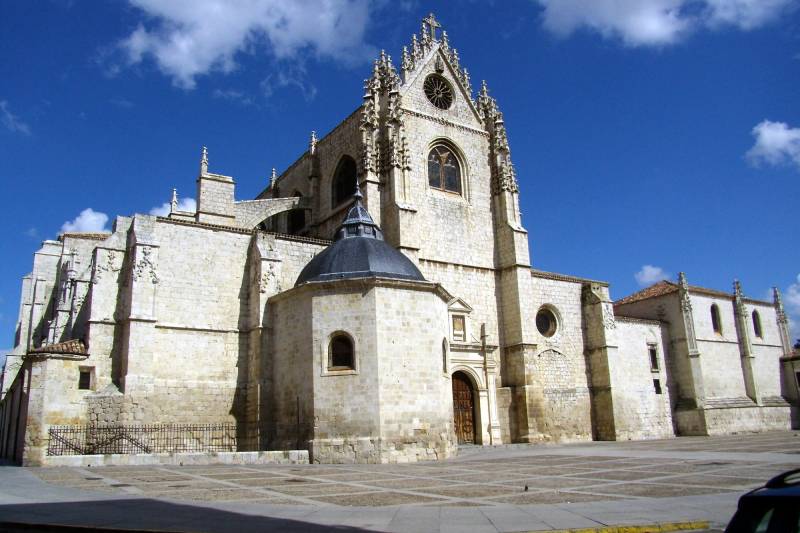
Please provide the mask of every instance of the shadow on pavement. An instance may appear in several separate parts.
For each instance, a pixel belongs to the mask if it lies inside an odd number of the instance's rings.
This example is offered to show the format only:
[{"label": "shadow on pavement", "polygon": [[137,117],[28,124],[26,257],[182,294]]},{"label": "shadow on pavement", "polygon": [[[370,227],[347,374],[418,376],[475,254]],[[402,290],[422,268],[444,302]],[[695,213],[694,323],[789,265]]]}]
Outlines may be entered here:
[{"label": "shadow on pavement", "polygon": [[205,533],[230,532],[240,533],[277,531],[318,533],[332,531],[353,533],[371,531],[355,527],[316,524],[294,519],[268,517],[148,499],[131,499],[31,504],[0,505],[0,532],[72,532],[76,531],[123,532],[201,532]]}]

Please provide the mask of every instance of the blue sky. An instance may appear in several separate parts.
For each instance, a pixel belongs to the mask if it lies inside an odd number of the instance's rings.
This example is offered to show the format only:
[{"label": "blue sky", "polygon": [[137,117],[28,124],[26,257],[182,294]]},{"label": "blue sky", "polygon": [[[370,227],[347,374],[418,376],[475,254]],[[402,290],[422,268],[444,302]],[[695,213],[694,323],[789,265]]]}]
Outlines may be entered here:
[{"label": "blue sky", "polygon": [[218,3],[210,0],[26,1],[0,1],[0,178],[5,205],[0,214],[0,349],[12,346],[22,276],[30,270],[32,254],[44,238],[55,238],[62,229],[91,230],[106,228],[115,215],[149,211],[168,201],[173,186],[186,203],[193,197],[201,145],[209,146],[211,170],[236,177],[238,198],[251,198],[266,185],[272,167],[282,170],[305,150],[311,129],[324,134],[360,105],[363,79],[371,72],[370,62],[382,47],[396,59],[429,10],[436,13],[477,87],[484,78],[504,113],[521,190],[521,206],[536,268],[610,281],[613,298],[619,298],[653,281],[685,271],[691,283],[729,291],[738,277],[748,295],[766,299],[770,286],[777,285],[795,322],[800,321],[800,245],[798,215],[800,196],[800,7],[797,0],[517,0],[490,2],[399,2],[243,0]]}]

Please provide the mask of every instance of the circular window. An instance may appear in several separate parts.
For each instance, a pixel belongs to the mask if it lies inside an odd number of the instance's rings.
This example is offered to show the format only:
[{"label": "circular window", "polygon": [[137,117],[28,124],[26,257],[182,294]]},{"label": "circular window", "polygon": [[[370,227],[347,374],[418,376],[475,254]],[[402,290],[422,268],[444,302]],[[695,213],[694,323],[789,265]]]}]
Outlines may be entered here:
[{"label": "circular window", "polygon": [[454,98],[453,90],[449,82],[443,76],[436,74],[430,74],[425,80],[423,88],[426,95],[430,102],[439,109],[447,110],[451,105]]},{"label": "circular window", "polygon": [[539,332],[546,337],[552,337],[555,333],[557,329],[557,320],[555,315],[549,308],[541,308],[536,315],[536,325]]}]

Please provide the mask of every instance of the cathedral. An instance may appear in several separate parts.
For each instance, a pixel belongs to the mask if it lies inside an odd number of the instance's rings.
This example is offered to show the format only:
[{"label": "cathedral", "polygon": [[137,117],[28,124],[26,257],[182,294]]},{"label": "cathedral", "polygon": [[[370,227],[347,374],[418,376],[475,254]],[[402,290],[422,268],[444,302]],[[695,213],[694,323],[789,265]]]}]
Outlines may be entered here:
[{"label": "cathedral", "polygon": [[[690,285],[684,273],[675,281],[663,281],[614,302],[606,282],[538,270],[531,264],[527,231],[520,216],[518,186],[502,112],[484,82],[475,95],[468,72],[438,21],[431,14],[403,50],[398,69],[383,51],[374,63],[360,105],[324,137],[311,133],[308,149],[253,199],[237,200],[234,177],[210,171],[209,152],[203,147],[197,179],[197,212],[180,212],[175,194],[168,216],[116,216],[111,233],[64,233],[35,252],[31,273],[23,278],[15,345],[3,371],[0,410],[0,455],[26,465],[46,465],[61,454],[145,453],[167,448],[148,444],[147,428],[170,428],[172,440],[197,451],[306,450],[313,463],[389,463],[444,459],[457,453],[459,445],[643,439],[787,429],[798,393],[794,375],[781,368],[792,352],[779,292],[770,303],[745,296],[738,281],[730,293]],[[111,428],[114,438],[89,438]],[[120,452],[120,443],[140,448]]]}]

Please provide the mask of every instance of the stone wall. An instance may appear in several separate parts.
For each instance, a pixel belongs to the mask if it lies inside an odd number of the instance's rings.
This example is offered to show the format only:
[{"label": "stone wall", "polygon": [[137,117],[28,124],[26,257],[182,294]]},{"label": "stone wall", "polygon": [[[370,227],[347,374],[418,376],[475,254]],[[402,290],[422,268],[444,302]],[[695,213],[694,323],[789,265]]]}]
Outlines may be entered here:
[{"label": "stone wall", "polygon": [[[666,363],[668,346],[661,323],[643,321],[634,319],[618,318],[616,322],[616,337],[619,344],[616,356],[609,364],[611,373],[616,435],[617,440],[635,440],[651,438],[665,438],[673,436],[673,431],[668,383],[669,376]],[[658,368],[652,368],[648,350],[650,345],[657,348]],[[654,380],[658,380],[659,391],[655,388]]]},{"label": "stone wall", "polygon": [[516,437],[524,441],[548,440],[563,441],[588,440],[592,436],[591,411],[583,337],[583,316],[581,304],[582,283],[565,281],[532,275],[529,294],[521,302],[524,307],[521,312],[526,316],[534,317],[542,305],[552,310],[557,318],[558,325],[554,336],[545,337],[534,327],[528,329],[531,338],[527,339],[529,348],[516,353],[506,353],[506,361],[502,371],[504,382],[511,366],[519,367],[516,380],[522,379],[520,372],[524,372],[524,382],[516,381],[512,391],[512,404],[515,410],[514,417],[526,417],[525,421],[517,420],[520,427],[528,426],[528,433]]}]

